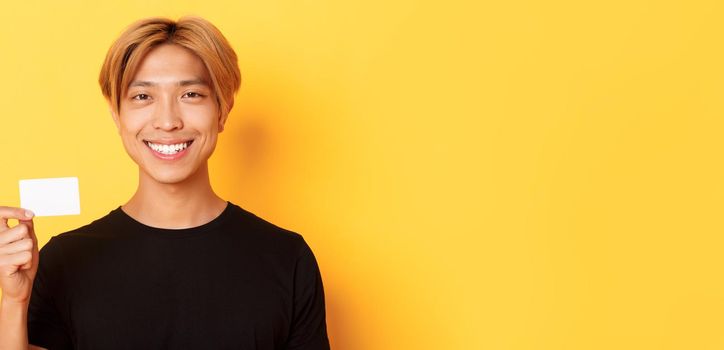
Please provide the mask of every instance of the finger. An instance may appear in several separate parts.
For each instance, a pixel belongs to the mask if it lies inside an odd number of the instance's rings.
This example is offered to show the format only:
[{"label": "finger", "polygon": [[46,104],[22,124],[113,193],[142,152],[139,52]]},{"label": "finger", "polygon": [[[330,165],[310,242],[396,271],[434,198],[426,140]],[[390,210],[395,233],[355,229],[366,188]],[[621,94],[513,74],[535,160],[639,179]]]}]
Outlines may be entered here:
[{"label": "finger", "polygon": [[31,252],[33,248],[34,244],[33,240],[30,238],[24,238],[14,242],[0,247],[0,255],[10,255],[19,252],[23,251],[27,251]]},{"label": "finger", "polygon": [[33,218],[34,214],[29,210],[14,207],[0,206],[0,229],[8,229],[8,219],[16,219],[22,221],[30,220]]},{"label": "finger", "polygon": [[13,254],[7,255],[0,255],[0,266],[5,266],[9,265],[18,266],[22,266],[32,262],[32,253],[29,251],[22,251]]},{"label": "finger", "polygon": [[34,230],[34,223],[33,219],[29,219],[27,220],[26,220],[19,222],[19,225],[24,225],[28,227],[29,236],[34,240],[37,241],[37,239]]},{"label": "finger", "polygon": [[0,246],[8,244],[24,238],[32,238],[30,233],[31,231],[30,226],[24,223],[21,223],[13,227],[4,231],[0,231]]},{"label": "finger", "polygon": [[33,260],[31,258],[31,260],[27,262],[20,267],[20,270],[26,270],[31,269],[31,268],[33,264]]},{"label": "finger", "polygon": [[32,241],[32,258],[30,262],[28,262],[21,267],[22,270],[32,269],[33,267],[38,265],[39,259],[39,254],[38,241],[34,231],[33,224],[31,220],[26,223],[30,223],[30,234]]}]

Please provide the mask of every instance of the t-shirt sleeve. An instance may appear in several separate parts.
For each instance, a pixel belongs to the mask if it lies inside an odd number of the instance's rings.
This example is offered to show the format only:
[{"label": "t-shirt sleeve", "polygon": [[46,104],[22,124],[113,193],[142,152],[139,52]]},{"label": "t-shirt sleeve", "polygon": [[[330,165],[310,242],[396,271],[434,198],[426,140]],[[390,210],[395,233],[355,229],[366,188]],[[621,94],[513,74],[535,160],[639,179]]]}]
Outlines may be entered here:
[{"label": "t-shirt sleeve", "polygon": [[53,238],[40,250],[39,267],[35,277],[28,310],[28,336],[30,344],[42,347],[51,350],[72,348],[72,344],[63,320],[60,310],[60,301],[63,292],[62,285],[62,263],[60,249],[57,238]]},{"label": "t-shirt sleeve", "polygon": [[307,244],[304,242],[296,263],[294,279],[294,286],[293,309],[292,325],[286,348],[288,350],[326,350],[330,348],[326,326],[326,320],[324,294],[321,276],[315,257]]}]

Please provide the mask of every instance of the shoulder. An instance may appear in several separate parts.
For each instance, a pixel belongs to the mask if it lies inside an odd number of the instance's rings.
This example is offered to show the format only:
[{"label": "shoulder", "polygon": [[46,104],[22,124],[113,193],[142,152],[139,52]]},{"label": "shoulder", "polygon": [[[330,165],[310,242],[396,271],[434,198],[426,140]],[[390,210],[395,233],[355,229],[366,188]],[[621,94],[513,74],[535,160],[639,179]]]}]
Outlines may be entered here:
[{"label": "shoulder", "polygon": [[117,221],[117,211],[121,209],[114,209],[106,215],[91,222],[85,225],[53,236],[40,250],[41,254],[45,251],[45,255],[49,255],[61,249],[72,242],[92,240],[99,238],[111,238],[118,234],[118,226],[113,223]]},{"label": "shoulder", "polygon": [[253,241],[262,249],[271,249],[275,250],[282,249],[290,253],[300,254],[309,249],[302,235],[294,231],[279,226],[251,212],[246,210],[235,204],[230,203],[230,209],[231,213],[227,219],[226,225],[232,228],[246,238]]},{"label": "shoulder", "polygon": [[61,233],[54,237],[57,240],[61,241],[82,238],[106,238],[112,236],[119,231],[117,229],[125,225],[120,225],[121,219],[119,213],[120,207],[113,210],[104,216],[95,220],[90,223],[72,230]]}]

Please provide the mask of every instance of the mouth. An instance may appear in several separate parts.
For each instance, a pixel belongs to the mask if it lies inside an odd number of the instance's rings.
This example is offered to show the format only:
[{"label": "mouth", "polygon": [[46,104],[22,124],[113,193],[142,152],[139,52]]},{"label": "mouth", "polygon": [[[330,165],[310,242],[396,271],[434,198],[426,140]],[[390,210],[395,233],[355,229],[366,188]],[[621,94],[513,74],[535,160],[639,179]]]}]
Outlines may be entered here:
[{"label": "mouth", "polygon": [[177,154],[182,152],[190,146],[194,142],[191,140],[169,144],[170,143],[155,143],[147,140],[143,140],[144,144],[145,144],[152,150],[157,153],[168,156]]}]

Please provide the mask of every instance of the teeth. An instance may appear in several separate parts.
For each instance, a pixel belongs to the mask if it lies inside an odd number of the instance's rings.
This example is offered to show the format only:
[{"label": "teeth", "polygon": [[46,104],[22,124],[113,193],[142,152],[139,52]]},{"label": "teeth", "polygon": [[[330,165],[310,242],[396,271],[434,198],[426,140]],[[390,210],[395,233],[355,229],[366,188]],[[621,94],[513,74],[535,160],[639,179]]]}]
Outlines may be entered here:
[{"label": "teeth", "polygon": [[145,142],[148,146],[155,151],[163,154],[170,155],[175,154],[188,147],[191,142],[186,142],[182,143],[169,145],[161,144],[155,144],[146,140]]}]

